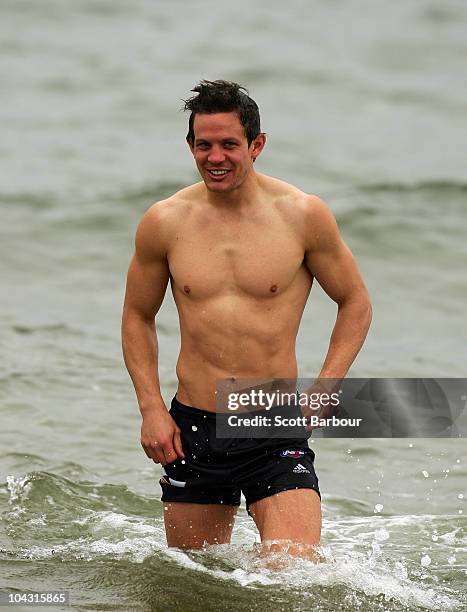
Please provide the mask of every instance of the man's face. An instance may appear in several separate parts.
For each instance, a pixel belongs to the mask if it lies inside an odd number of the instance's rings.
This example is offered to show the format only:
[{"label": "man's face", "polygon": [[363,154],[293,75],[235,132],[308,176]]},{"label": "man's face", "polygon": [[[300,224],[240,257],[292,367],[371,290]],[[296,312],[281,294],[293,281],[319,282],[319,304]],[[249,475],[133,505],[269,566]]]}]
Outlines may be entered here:
[{"label": "man's face", "polygon": [[194,120],[194,143],[190,144],[190,148],[201,176],[209,190],[215,192],[229,192],[238,188],[245,180],[252,168],[253,159],[258,156],[264,145],[264,135],[259,135],[249,146],[245,134],[244,129],[236,112],[227,112],[211,114],[196,114]]}]

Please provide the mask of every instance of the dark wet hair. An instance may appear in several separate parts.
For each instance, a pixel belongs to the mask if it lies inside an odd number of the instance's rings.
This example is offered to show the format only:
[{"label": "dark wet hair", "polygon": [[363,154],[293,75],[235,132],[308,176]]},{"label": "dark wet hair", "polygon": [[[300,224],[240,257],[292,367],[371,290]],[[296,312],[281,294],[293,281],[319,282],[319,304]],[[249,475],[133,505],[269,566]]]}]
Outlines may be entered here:
[{"label": "dark wet hair", "polygon": [[260,120],[259,109],[255,101],[249,97],[247,89],[237,83],[223,80],[208,81],[203,80],[191,90],[197,94],[185,101],[184,110],[192,111],[189,118],[189,129],[186,138],[190,144],[194,144],[194,118],[197,113],[211,114],[215,113],[237,111],[249,145],[260,134]]}]

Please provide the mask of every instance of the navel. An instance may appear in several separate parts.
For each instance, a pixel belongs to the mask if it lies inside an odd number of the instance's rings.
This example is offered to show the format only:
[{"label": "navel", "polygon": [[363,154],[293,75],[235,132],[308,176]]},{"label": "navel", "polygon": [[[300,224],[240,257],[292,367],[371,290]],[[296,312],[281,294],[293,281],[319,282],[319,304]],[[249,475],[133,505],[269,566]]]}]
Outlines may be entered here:
[{"label": "navel", "polygon": [[189,294],[191,290],[189,286],[187,285],[185,285],[184,288],[185,295],[186,294],[188,295]]},{"label": "navel", "polygon": [[270,291],[273,293],[277,292],[278,287],[275,284],[270,287]]}]

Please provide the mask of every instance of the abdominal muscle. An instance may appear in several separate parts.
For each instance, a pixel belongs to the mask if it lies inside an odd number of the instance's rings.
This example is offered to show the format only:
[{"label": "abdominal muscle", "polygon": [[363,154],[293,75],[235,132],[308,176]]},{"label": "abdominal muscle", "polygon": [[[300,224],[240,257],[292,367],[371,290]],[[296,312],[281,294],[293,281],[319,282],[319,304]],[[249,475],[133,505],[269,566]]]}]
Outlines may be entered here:
[{"label": "abdominal muscle", "polygon": [[297,377],[297,365],[295,351],[296,336],[308,291],[286,291],[283,295],[258,300],[249,296],[223,295],[207,300],[193,301],[175,290],[174,294],[179,314],[181,335],[181,348],[177,364],[178,387],[177,398],[181,403],[211,411],[216,411],[216,384],[223,380],[254,379],[259,380],[283,378],[289,379]]}]

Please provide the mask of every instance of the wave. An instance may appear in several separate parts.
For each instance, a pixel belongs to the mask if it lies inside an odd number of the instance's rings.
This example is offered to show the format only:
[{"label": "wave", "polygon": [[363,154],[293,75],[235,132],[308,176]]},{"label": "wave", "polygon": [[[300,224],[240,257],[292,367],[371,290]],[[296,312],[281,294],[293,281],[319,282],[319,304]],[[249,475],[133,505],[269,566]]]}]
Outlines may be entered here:
[{"label": "wave", "polygon": [[413,183],[393,182],[386,182],[362,184],[357,186],[357,189],[363,192],[368,192],[372,193],[379,192],[397,192],[412,193],[422,191],[428,191],[437,193],[442,192],[456,193],[463,194],[467,192],[467,182],[448,180],[434,180],[432,181],[421,181]]},{"label": "wave", "polygon": [[12,326],[13,331],[21,335],[32,335],[37,333],[42,334],[50,334],[53,338],[57,335],[61,337],[64,335],[73,336],[82,336],[85,334],[80,330],[72,327],[67,324],[61,323],[55,323],[57,324],[31,325],[22,325],[16,324]]},{"label": "wave", "polygon": [[[33,471],[20,476],[8,476],[7,483],[0,488],[0,500],[6,501],[2,514],[2,529],[6,528],[9,539],[1,538],[0,558],[7,563],[18,561],[40,562],[51,571],[69,566],[70,575],[78,562],[88,566],[87,587],[99,589],[110,573],[121,576],[117,585],[139,602],[146,601],[154,610],[161,597],[170,602],[176,590],[189,607],[195,594],[189,585],[202,585],[196,596],[207,610],[222,594],[222,603],[216,610],[236,609],[227,603],[241,600],[247,610],[260,602],[280,610],[291,610],[367,609],[375,610],[456,609],[467,601],[455,587],[462,584],[464,574],[458,557],[465,551],[466,544],[461,517],[422,515],[392,516],[366,515],[325,518],[323,528],[323,562],[318,565],[277,552],[266,561],[260,554],[253,522],[241,510],[234,531],[233,544],[207,547],[198,551],[169,550],[165,543],[161,501],[136,494],[125,485],[73,479],[45,471]],[[329,514],[325,499],[325,517]]]}]

